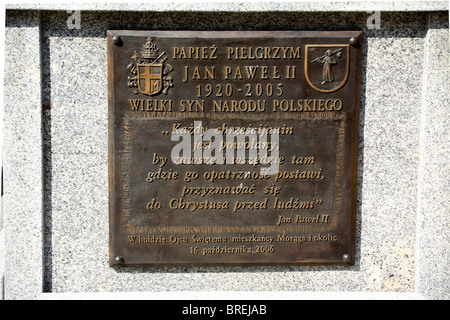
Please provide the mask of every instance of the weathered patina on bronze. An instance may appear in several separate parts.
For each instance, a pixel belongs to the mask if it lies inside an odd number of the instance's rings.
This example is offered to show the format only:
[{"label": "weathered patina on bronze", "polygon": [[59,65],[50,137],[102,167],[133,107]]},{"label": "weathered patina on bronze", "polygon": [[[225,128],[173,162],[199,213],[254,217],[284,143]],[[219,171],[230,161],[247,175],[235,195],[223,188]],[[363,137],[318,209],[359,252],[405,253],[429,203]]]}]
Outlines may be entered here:
[{"label": "weathered patina on bronze", "polygon": [[[261,265],[290,264],[355,264],[355,247],[358,134],[362,34],[358,31],[326,32],[281,31],[247,32],[149,31],[108,31],[109,132],[110,265],[138,265],[257,264]],[[235,162],[228,162],[231,154],[236,155]],[[264,156],[274,158],[268,164]],[[261,168],[272,169],[269,173]]]}]

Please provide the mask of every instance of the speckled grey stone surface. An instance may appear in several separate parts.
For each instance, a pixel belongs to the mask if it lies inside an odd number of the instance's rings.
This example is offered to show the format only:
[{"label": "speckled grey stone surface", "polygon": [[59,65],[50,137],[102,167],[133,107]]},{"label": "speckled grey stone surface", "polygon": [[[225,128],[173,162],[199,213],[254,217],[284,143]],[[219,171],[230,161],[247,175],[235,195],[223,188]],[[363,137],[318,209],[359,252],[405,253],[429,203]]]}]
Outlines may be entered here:
[{"label": "speckled grey stone surface", "polygon": [[163,5],[159,1],[151,0],[150,1],[141,3],[70,3],[51,3],[29,4],[8,4],[7,9],[55,10],[75,10],[98,11],[177,11],[210,11],[215,12],[222,11],[231,12],[278,11],[282,11],[291,12],[295,11],[308,12],[326,12],[330,11],[339,12],[344,12],[389,11],[437,11],[448,10],[448,2],[444,1],[366,1],[362,4],[361,1],[254,1],[204,1],[198,0],[186,2],[182,1],[174,1],[168,2]]},{"label": "speckled grey stone surface", "polygon": [[[43,172],[28,173],[34,178],[44,176],[43,215],[44,278],[42,285],[44,291],[56,294],[113,292],[163,292],[242,291],[329,292],[354,292],[388,294],[415,293],[422,286],[425,298],[449,298],[448,286],[435,291],[437,284],[421,283],[418,277],[422,269],[421,256],[429,244],[423,236],[444,225],[428,226],[432,222],[419,217],[430,213],[423,212],[425,207],[448,226],[445,191],[429,180],[433,170],[423,165],[422,158],[443,142],[448,143],[448,132],[441,128],[426,133],[429,119],[434,126],[439,126],[445,118],[439,111],[431,112],[429,118],[423,116],[422,102],[432,103],[432,96],[442,105],[444,96],[435,94],[432,88],[440,69],[448,74],[448,68],[438,63],[443,50],[448,57],[448,41],[443,34],[448,32],[448,12],[434,14],[434,21],[441,22],[428,31],[429,19],[428,13],[382,13],[380,30],[367,30],[367,13],[285,12],[236,13],[206,12],[82,12],[81,30],[70,30],[65,26],[68,15],[65,11],[45,11],[41,14],[42,38],[43,149]],[[357,250],[355,267],[219,267],[173,268],[109,268],[108,262],[107,77],[106,52],[106,29],[231,30],[364,30],[358,193]],[[426,204],[432,199],[426,195],[433,187],[442,193],[441,201],[435,211]],[[11,22],[8,40],[15,44],[14,34],[24,42],[27,32],[14,27]],[[441,259],[435,258],[428,264],[440,272],[436,277],[447,274]],[[436,130],[441,140],[426,146],[420,138],[431,136]],[[8,15],[15,21],[22,21],[24,13],[9,10]],[[21,297],[15,289],[7,287],[10,298]],[[15,157],[20,158],[20,146],[11,146]],[[16,50],[12,49],[10,64],[15,67]],[[439,244],[438,254],[444,253],[448,242]],[[436,164],[448,169],[448,161],[442,160]],[[18,212],[11,205],[8,214]],[[17,139],[10,134],[8,144]],[[15,114],[11,106],[8,112],[10,117]],[[6,94],[12,94],[14,88],[7,88]],[[38,249],[30,247],[27,254]],[[448,182],[442,182],[442,187],[448,187]],[[16,119],[17,127],[24,125]],[[429,47],[438,38],[439,42]]]},{"label": "speckled grey stone surface", "polygon": [[419,290],[429,297],[445,299],[450,299],[450,218],[449,214],[450,210],[450,130],[448,110],[450,103],[450,75],[449,34],[447,29],[441,29],[442,25],[437,15],[430,15],[430,27],[425,40],[425,60],[423,85],[421,129],[421,145],[418,187],[418,218],[417,222],[418,234],[417,258],[421,261],[417,277]]},{"label": "speckled grey stone surface", "polygon": [[41,104],[40,39],[39,16],[38,12],[27,12],[19,15],[8,15],[5,40],[4,99],[4,113],[3,128],[4,142],[3,169],[4,179],[5,257],[5,299],[13,299],[36,298],[42,290],[42,247],[43,237],[41,228],[42,224],[42,187]]},{"label": "speckled grey stone surface", "polygon": [[[4,283],[5,261],[5,254],[4,237],[5,231],[4,233],[3,222],[3,214],[0,215],[2,220],[0,228],[0,300],[4,300],[4,289],[3,291]],[[3,213],[3,209],[1,209],[2,213]],[[3,208],[3,205],[0,207]],[[2,200],[3,202],[3,198],[2,196]]]}]

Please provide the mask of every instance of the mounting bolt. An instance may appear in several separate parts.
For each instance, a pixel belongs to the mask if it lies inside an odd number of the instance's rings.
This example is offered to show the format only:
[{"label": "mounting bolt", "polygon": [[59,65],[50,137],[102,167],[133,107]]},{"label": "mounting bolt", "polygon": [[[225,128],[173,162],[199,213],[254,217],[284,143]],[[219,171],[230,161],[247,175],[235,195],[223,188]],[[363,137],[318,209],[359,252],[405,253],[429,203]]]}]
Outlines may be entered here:
[{"label": "mounting bolt", "polygon": [[113,43],[116,45],[120,46],[122,43],[122,41],[120,37],[118,36],[114,36],[112,39]]},{"label": "mounting bolt", "polygon": [[343,256],[343,260],[348,263],[349,262],[351,261],[351,255],[349,254],[344,254]]},{"label": "mounting bolt", "polygon": [[349,41],[351,45],[356,46],[358,43],[358,39],[355,37],[351,37]]},{"label": "mounting bolt", "polygon": [[124,261],[123,257],[119,256],[116,256],[115,261],[121,263],[125,262]]}]

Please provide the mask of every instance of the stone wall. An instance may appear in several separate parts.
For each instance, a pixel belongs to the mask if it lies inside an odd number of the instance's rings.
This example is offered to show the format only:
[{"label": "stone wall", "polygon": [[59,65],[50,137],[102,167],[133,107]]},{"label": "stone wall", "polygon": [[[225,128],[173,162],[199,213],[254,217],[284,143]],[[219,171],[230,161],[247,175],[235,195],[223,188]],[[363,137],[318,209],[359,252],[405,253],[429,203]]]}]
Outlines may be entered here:
[{"label": "stone wall", "polygon": [[[345,297],[449,299],[450,295],[448,210],[449,200],[449,132],[446,109],[449,104],[449,74],[448,3],[434,2],[412,11],[410,5],[379,4],[381,26],[375,29],[367,25],[372,7],[343,9],[332,7],[333,12],[300,5],[255,8],[228,6],[208,10],[173,6],[163,9],[133,10],[133,5],[117,8],[80,6],[80,28],[69,29],[66,21],[71,16],[64,8],[46,5],[30,7],[10,6],[6,13],[4,119],[4,229],[0,234],[5,239],[0,251],[4,259],[4,299],[108,297],[125,298],[200,297],[204,291],[214,291],[217,297],[244,297],[251,291],[253,297],[292,298],[333,297],[336,292]],[[362,69],[357,211],[356,266],[216,267],[112,268],[108,266],[108,106],[106,32],[110,29],[160,30],[364,30]]]}]

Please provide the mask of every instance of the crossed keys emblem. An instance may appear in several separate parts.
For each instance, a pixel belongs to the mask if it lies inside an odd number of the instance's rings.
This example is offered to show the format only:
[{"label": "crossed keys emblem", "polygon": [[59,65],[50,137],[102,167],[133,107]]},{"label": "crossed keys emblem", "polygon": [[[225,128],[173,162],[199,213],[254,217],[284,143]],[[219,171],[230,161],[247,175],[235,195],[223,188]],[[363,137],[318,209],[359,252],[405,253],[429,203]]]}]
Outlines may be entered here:
[{"label": "crossed keys emblem", "polygon": [[128,77],[128,87],[134,88],[134,93],[138,94],[139,92],[146,95],[155,95],[161,93],[166,94],[170,87],[173,87],[173,79],[169,74],[175,69],[169,64],[165,64],[167,57],[165,52],[159,53],[159,48],[154,44],[153,40],[150,36],[141,49],[140,56],[136,51],[132,57],[133,62],[126,67],[132,75]]}]

